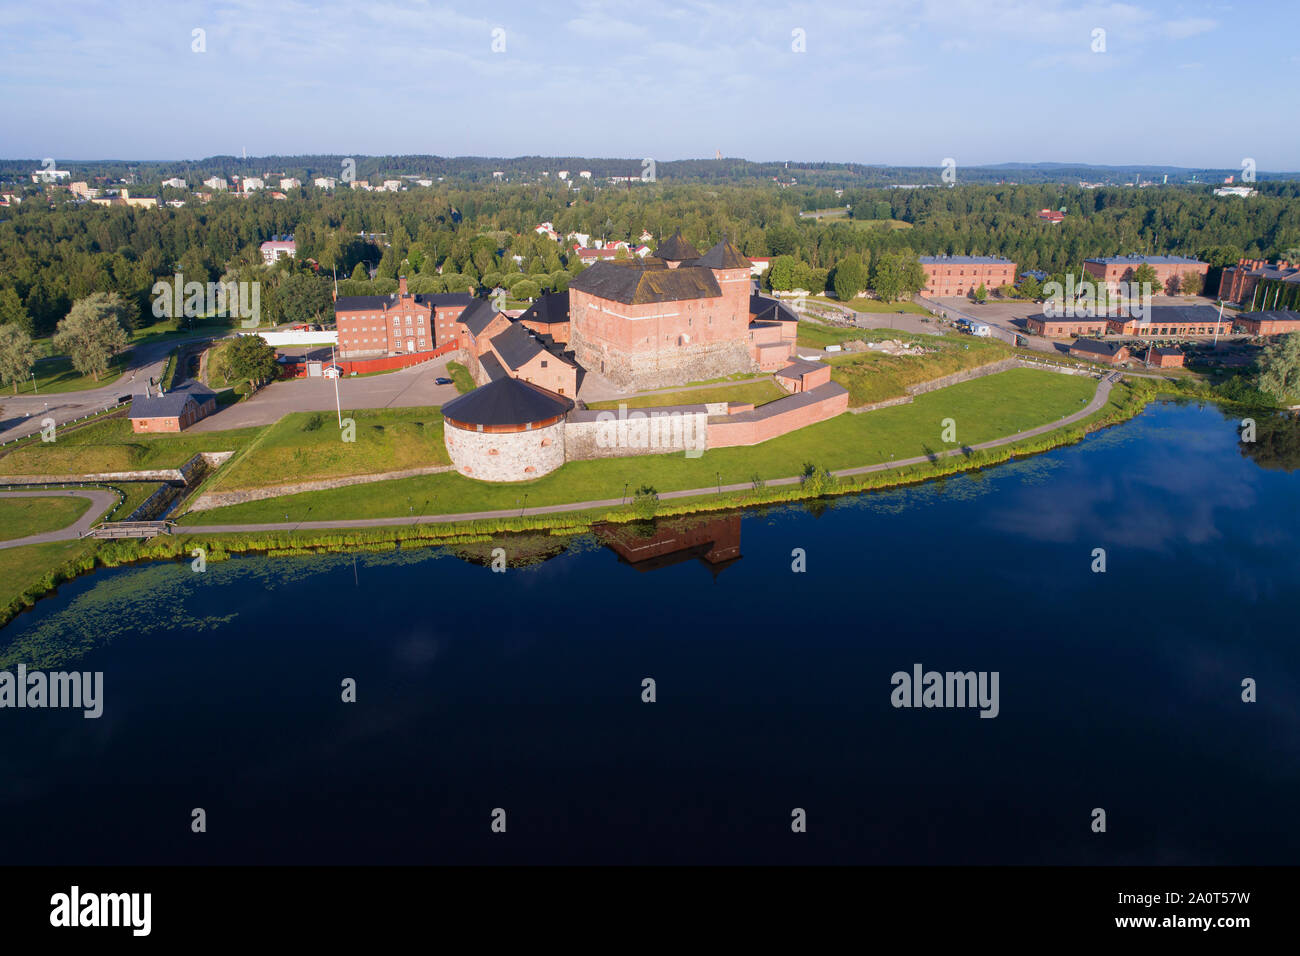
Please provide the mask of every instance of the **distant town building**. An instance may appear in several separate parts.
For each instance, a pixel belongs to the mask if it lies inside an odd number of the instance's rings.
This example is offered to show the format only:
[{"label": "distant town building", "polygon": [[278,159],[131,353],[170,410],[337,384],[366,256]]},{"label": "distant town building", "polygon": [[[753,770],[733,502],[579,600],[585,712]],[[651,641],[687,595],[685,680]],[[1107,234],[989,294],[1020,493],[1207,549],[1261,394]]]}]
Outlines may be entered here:
[{"label": "distant town building", "polygon": [[592,176],[591,172],[587,170],[583,170],[579,172],[579,177],[590,180]]},{"label": "distant town building", "polygon": [[[1273,263],[1260,259],[1241,258],[1235,266],[1225,267],[1222,271],[1218,293],[1218,297],[1224,301],[1253,306],[1260,283],[1269,280],[1291,283],[1300,282],[1300,265],[1283,260]],[[1257,303],[1264,306],[1268,303]]]},{"label": "distant town building", "polygon": [[971,293],[981,285],[990,291],[1004,285],[1010,285],[1015,281],[1016,263],[1002,257],[990,256],[921,256],[920,261],[927,278],[924,294],[935,296],[962,296]]},{"label": "distant town building", "polygon": [[247,193],[265,188],[265,183],[263,179],[259,177],[247,177],[240,180],[240,188],[242,192]]},{"label": "distant town building", "polygon": [[90,201],[98,205],[111,206],[126,206],[138,208],[157,208],[159,204],[157,197],[132,197],[127,189],[122,189],[117,195],[105,197],[93,197]]},{"label": "distant town building", "polygon": [[1038,214],[1038,218],[1054,224],[1062,223],[1065,217],[1065,213],[1060,211],[1048,209],[1042,209]]},{"label": "distant town building", "polygon": [[1247,198],[1256,194],[1256,190],[1250,187],[1244,186],[1224,186],[1214,189],[1214,195],[1222,197],[1230,197]]},{"label": "distant town building", "polygon": [[161,186],[177,189],[187,189],[188,187],[186,180],[178,177],[173,177],[162,181]]},{"label": "distant town building", "polygon": [[1085,259],[1084,269],[1090,275],[1107,283],[1109,289],[1114,290],[1119,282],[1132,282],[1133,273],[1139,266],[1148,265],[1155,271],[1157,287],[1151,291],[1155,294],[1160,294],[1169,279],[1176,276],[1180,278],[1190,272],[1204,277],[1209,269],[1208,264],[1193,258],[1159,255],[1149,256],[1135,255],[1104,257]]},{"label": "distant town building", "polygon": [[286,257],[291,258],[296,256],[296,243],[292,236],[286,237],[276,237],[260,244],[260,251],[264,262],[268,265],[273,264],[280,259]]},{"label": "distant town building", "polygon": [[751,263],[751,274],[754,278],[762,275],[770,266],[770,257],[749,256]]},{"label": "distant town building", "polygon": [[69,188],[72,194],[82,199],[91,199],[98,196],[100,191],[96,188],[90,187],[88,183],[83,181],[71,183]]},{"label": "distant town building", "polygon": [[294,177],[282,177],[279,182],[279,186],[281,190],[296,189],[301,187],[301,181]]},{"label": "distant town building", "polygon": [[203,181],[204,186],[211,190],[227,190],[229,187],[227,180],[221,177],[213,176]]},{"label": "distant town building", "polygon": [[70,180],[70,172],[66,170],[62,170],[51,168],[44,168],[34,171],[31,175],[31,181],[34,183],[40,183],[61,182],[65,180]]},{"label": "distant town building", "polygon": [[1148,347],[1145,357],[1145,363],[1150,366],[1160,368],[1184,367],[1185,355],[1180,349],[1173,347],[1166,347],[1162,348]]},{"label": "distant town building", "polygon": [[402,185],[400,180],[384,180],[382,184],[382,190],[385,191],[396,192],[400,190]]},{"label": "distant town building", "polygon": [[313,180],[313,185],[318,188],[331,190],[335,188],[337,184],[337,179],[333,177],[318,177]]}]

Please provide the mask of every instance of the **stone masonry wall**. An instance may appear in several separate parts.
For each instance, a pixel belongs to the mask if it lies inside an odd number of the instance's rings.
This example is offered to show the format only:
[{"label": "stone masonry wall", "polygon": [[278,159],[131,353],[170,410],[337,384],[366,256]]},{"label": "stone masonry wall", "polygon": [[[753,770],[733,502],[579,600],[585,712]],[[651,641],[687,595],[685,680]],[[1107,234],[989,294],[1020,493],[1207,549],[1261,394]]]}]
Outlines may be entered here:
[{"label": "stone masonry wall", "polygon": [[744,341],[728,341],[705,345],[693,344],[665,347],[654,353],[642,354],[620,351],[603,342],[594,342],[584,337],[580,328],[574,326],[570,343],[579,365],[608,379],[621,390],[634,391],[672,387],[692,381],[723,377],[740,372],[759,372],[758,366]]},{"label": "stone masonry wall", "polygon": [[659,407],[651,409],[627,409],[622,419],[618,410],[571,412],[565,427],[566,456],[568,460],[579,460],[702,451],[707,447],[708,413],[702,405],[675,407]]},{"label": "stone masonry wall", "polygon": [[444,440],[450,456],[458,472],[468,477],[488,481],[524,481],[539,477],[561,466],[565,460],[565,423],[563,419],[551,425],[526,431],[505,433],[468,431],[448,424],[444,429]]}]

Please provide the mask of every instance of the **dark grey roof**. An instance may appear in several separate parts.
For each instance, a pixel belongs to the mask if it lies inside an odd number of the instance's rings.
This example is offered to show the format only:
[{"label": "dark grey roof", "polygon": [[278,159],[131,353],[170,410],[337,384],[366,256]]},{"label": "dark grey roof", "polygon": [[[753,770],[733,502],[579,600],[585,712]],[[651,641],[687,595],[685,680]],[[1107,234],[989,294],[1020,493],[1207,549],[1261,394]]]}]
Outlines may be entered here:
[{"label": "dark grey roof", "polygon": [[509,368],[516,370],[545,350],[541,343],[531,335],[525,327],[517,321],[512,321],[504,331],[491,338],[491,345]]},{"label": "dark grey roof", "polygon": [[475,299],[461,314],[458,320],[465,324],[471,334],[476,338],[484,331],[498,313],[492,306],[491,302],[485,299]]},{"label": "dark grey roof", "polygon": [[1252,322],[1257,321],[1289,321],[1293,322],[1300,321],[1300,312],[1291,310],[1267,310],[1263,311],[1244,313],[1239,316],[1239,320]]},{"label": "dark grey roof", "polygon": [[654,251],[654,256],[662,260],[677,261],[696,259],[700,257],[698,250],[681,236],[679,228],[670,238],[661,242]]},{"label": "dark grey roof", "polygon": [[555,324],[568,322],[570,317],[568,291],[545,294],[536,299],[526,312],[521,315],[519,319],[545,324]]},{"label": "dark grey roof", "polygon": [[756,321],[798,321],[798,315],[784,303],[772,298],[756,294],[750,294],[749,311]]},{"label": "dark grey roof", "polygon": [[571,281],[570,288],[585,292],[597,297],[627,304],[642,304],[719,297],[722,293],[715,277],[709,269],[682,266],[674,269],[665,266],[635,262],[620,263],[600,262],[584,270]]},{"label": "dark grey roof", "polygon": [[1164,264],[1203,264],[1198,259],[1179,256],[1147,255],[1132,254],[1123,256],[1100,257],[1090,258],[1084,261],[1110,265],[1119,265],[1124,264],[1137,266],[1144,263],[1153,265]]},{"label": "dark grey roof", "polygon": [[1181,349],[1174,347],[1159,347],[1150,349],[1155,354],[1163,356],[1170,355],[1183,355]]},{"label": "dark grey roof", "polygon": [[[385,295],[351,296],[340,296],[334,303],[334,311],[384,310],[398,305],[400,296],[397,292]],[[475,298],[468,293],[414,294],[416,304],[440,307],[467,305]]]},{"label": "dark grey roof", "polygon": [[444,419],[464,425],[524,425],[558,417],[574,407],[573,401],[534,384],[507,377],[477,388],[442,406]]},{"label": "dark grey roof", "polygon": [[[752,263],[737,248],[724,238],[702,255],[686,264],[714,269],[728,269],[743,268],[748,269]],[[660,259],[665,257],[657,254]]]},{"label": "dark grey roof", "polygon": [[793,379],[801,378],[810,372],[826,367],[824,363],[807,361],[799,359],[793,361],[788,365],[775,373],[776,376]]},{"label": "dark grey roof", "polygon": [[1109,357],[1113,357],[1124,347],[1122,343],[1114,342],[1106,342],[1089,339],[1078,339],[1071,345],[1071,349]]},{"label": "dark grey roof", "polygon": [[[1156,325],[1164,323],[1195,323],[1214,324],[1219,321],[1218,308],[1208,306],[1151,306],[1148,310],[1148,315],[1141,321],[1142,325]],[[1231,318],[1225,315],[1225,321],[1230,322]]]},{"label": "dark grey roof", "polygon": [[487,352],[479,357],[480,364],[487,375],[490,381],[495,381],[509,376],[506,370],[501,364],[494,353]]},{"label": "dark grey roof", "polygon": [[134,395],[128,417],[132,419],[179,417],[191,402],[200,406],[215,397],[216,392],[201,383],[191,380],[160,396]]}]

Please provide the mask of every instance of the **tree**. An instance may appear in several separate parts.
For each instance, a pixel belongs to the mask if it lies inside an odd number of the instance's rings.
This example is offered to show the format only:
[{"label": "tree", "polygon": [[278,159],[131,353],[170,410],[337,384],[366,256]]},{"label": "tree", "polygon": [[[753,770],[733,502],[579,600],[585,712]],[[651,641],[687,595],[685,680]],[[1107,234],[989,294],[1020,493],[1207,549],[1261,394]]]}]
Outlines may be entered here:
[{"label": "tree", "polygon": [[0,289],[0,326],[14,326],[30,334],[34,331],[32,319],[15,290],[11,288]]},{"label": "tree", "polygon": [[27,331],[15,323],[0,324],[0,384],[13,384],[15,395],[18,390],[18,384],[31,376],[36,359],[36,350],[31,337]]},{"label": "tree", "polygon": [[280,320],[291,322],[305,322],[316,320],[333,309],[330,279],[303,272],[286,277],[275,292]]},{"label": "tree", "polygon": [[770,288],[777,291],[788,291],[794,288],[794,277],[796,262],[792,256],[782,255],[772,260],[768,273],[768,279]]},{"label": "tree", "polygon": [[124,304],[117,294],[95,293],[76,302],[67,316],[59,322],[53,340],[54,349],[70,357],[74,367],[82,374],[90,374],[97,381],[107,370],[114,356],[127,348],[129,339],[123,324]]},{"label": "tree", "polygon": [[278,366],[276,352],[260,335],[251,334],[240,336],[227,344],[222,353],[225,372],[228,379],[247,381],[251,387],[254,383],[266,380],[273,376]]},{"label": "tree", "polygon": [[842,301],[848,301],[854,298],[866,288],[867,280],[867,271],[859,256],[848,256],[837,264],[832,276],[832,284],[837,297]]},{"label": "tree", "polygon": [[1201,274],[1194,272],[1187,272],[1182,275],[1180,286],[1183,295],[1192,296],[1199,295],[1203,287],[1203,280]]},{"label": "tree", "polygon": [[983,282],[981,281],[972,294],[975,301],[982,304],[987,301],[988,294],[987,289]]},{"label": "tree", "polygon": [[1171,274],[1167,279],[1165,283],[1165,293],[1170,296],[1176,296],[1180,294],[1181,285],[1180,276],[1177,274]]},{"label": "tree", "polygon": [[358,262],[351,275],[352,280],[361,280],[368,281],[371,279],[366,263],[362,262]]},{"label": "tree", "polygon": [[539,296],[541,291],[538,283],[531,279],[527,279],[516,282],[511,289],[511,294],[515,299],[531,301]]},{"label": "tree", "polygon": [[1266,345],[1258,361],[1256,384],[1259,389],[1281,403],[1288,403],[1295,398],[1297,389],[1300,384],[1300,333],[1292,333]]},{"label": "tree", "polygon": [[1160,285],[1156,271],[1150,264],[1143,263],[1132,271],[1131,282],[1138,284],[1139,294],[1144,294],[1148,286],[1153,290],[1159,290]]}]

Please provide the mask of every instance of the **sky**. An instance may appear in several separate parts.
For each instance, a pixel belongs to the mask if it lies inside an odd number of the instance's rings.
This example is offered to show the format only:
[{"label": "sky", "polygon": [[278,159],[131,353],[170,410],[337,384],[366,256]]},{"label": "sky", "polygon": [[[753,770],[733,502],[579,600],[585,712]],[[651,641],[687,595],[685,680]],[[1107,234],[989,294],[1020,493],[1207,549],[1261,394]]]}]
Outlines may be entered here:
[{"label": "sky", "polygon": [[913,165],[1067,162],[1233,168],[1252,158],[1260,170],[1300,170],[1300,134],[1292,120],[1300,70],[1290,2],[1095,2],[1091,0],[822,0],[812,3],[644,0],[541,2],[224,0],[216,2],[46,0],[6,8],[0,75],[0,157],[11,159],[196,159],[213,155],[334,154],[543,155],[672,159],[713,157]]}]

